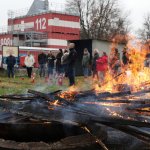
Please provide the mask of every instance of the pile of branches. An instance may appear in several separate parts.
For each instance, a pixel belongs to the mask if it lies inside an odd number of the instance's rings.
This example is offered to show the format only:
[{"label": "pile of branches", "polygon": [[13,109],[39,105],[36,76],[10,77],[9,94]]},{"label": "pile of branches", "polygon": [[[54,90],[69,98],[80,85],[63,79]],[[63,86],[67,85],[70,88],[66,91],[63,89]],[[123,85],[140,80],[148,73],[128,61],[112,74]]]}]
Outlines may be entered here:
[{"label": "pile of branches", "polygon": [[[139,96],[150,92],[150,90],[143,91],[132,93],[129,91],[117,93],[110,93],[106,92],[106,93],[95,94],[94,90],[74,93],[73,94],[74,101],[67,100],[59,96],[63,94],[60,90],[50,93],[43,93],[38,91],[28,90],[29,94],[25,95],[8,95],[0,96],[0,103],[1,109],[6,112],[10,112],[14,114],[20,115],[24,117],[31,117],[40,120],[49,121],[47,122],[55,121],[62,122],[60,123],[70,122],[79,126],[95,139],[96,143],[100,145],[104,150],[108,149],[101,139],[97,138],[88,127],[87,127],[89,123],[102,125],[113,128],[120,131],[133,136],[145,143],[148,146],[150,142],[150,133],[146,130],[150,128],[150,123],[147,117],[150,115],[149,112],[143,112],[143,108],[150,108],[150,99],[143,99],[129,100],[128,97],[139,97]],[[119,115],[122,117],[110,115],[106,115],[107,112],[103,108],[103,103],[108,104],[122,104],[124,108]],[[111,109],[109,110],[116,108],[115,105],[107,108]],[[36,108],[32,109],[32,105],[36,104],[37,110]],[[93,103],[85,103],[89,101]],[[108,98],[113,98],[111,100]]]}]

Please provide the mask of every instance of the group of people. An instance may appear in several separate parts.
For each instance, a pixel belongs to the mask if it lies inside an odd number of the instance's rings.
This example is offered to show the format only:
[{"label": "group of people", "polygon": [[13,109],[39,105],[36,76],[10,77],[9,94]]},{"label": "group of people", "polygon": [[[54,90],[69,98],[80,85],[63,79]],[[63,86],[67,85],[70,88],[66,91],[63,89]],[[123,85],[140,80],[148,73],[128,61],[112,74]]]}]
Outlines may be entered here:
[{"label": "group of people", "polygon": [[99,51],[96,48],[94,51],[92,59],[91,60],[90,54],[87,48],[85,48],[83,52],[82,64],[83,72],[84,77],[86,78],[88,77],[90,72],[92,72],[93,76],[94,79],[95,77],[95,76],[102,81],[104,80],[105,73],[107,72],[108,68],[108,57],[106,53],[107,52],[104,52],[100,55]]},{"label": "group of people", "polygon": [[[50,51],[48,55],[45,54],[43,50],[42,53],[38,55],[39,71],[40,78],[41,77],[45,77],[46,75],[46,65],[48,70],[47,75],[48,77],[53,76],[54,72],[54,68],[56,63],[56,73],[64,77],[65,76],[69,78],[69,85],[71,86],[75,84],[75,63],[77,54],[75,49],[75,45],[74,43],[70,43],[68,49],[67,51],[67,49],[63,52],[62,48],[61,50],[60,48],[59,51],[55,58],[54,54]],[[27,70],[28,74],[28,78],[29,76],[31,79],[32,69],[35,62],[34,58],[29,52],[25,59],[25,63]]]},{"label": "group of people", "polygon": [[108,57],[106,52],[100,52],[96,49],[94,50],[92,60],[90,57],[90,53],[89,53],[87,48],[85,48],[83,54],[82,63],[83,73],[85,78],[87,78],[89,74],[89,72],[92,72],[93,76],[93,78],[97,77],[97,78],[101,83],[104,82],[106,74],[108,71],[108,69],[113,76],[117,75],[121,72],[121,68],[122,66],[124,67],[128,65],[129,62],[130,64],[129,56],[126,48],[123,49],[122,54],[122,59],[120,59],[120,53],[119,53],[117,48],[112,49],[110,54]]},{"label": "group of people", "polygon": [[[54,73],[55,63],[56,65],[56,73],[59,75],[65,76],[69,78],[69,85],[71,86],[75,84],[75,64],[77,56],[77,53],[75,49],[75,45],[74,43],[70,43],[68,47],[68,49],[64,50],[64,53],[62,49],[61,50],[60,48],[58,53],[55,57],[54,54],[50,51],[47,56],[43,51],[38,55],[39,73],[40,77],[46,77],[46,73],[48,77],[52,76]],[[34,66],[35,62],[35,59],[31,52],[29,51],[26,56],[24,62],[25,65],[27,70],[28,77],[31,78],[32,74],[32,70]],[[6,59],[7,68],[8,72],[8,77],[10,78],[11,76],[14,77],[14,67],[16,63],[16,58],[10,52],[10,57],[9,55]],[[46,71],[46,66],[47,68],[47,74]]]},{"label": "group of people", "polygon": [[[112,50],[109,57],[108,57],[106,52],[100,52],[96,49],[94,50],[92,58],[87,48],[86,47],[83,51],[82,65],[84,77],[86,78],[89,76],[89,72],[92,72],[93,76],[93,78],[97,77],[97,78],[100,82],[104,82],[107,71],[110,70],[112,74],[113,75],[117,75],[120,71],[122,66],[126,66],[129,62],[129,56],[125,47],[123,50],[122,58],[122,62],[120,59],[120,53],[119,53],[117,48],[112,49]],[[71,86],[75,84],[75,66],[77,55],[77,53],[75,49],[75,45],[74,43],[70,43],[68,47],[69,48],[63,51],[61,48],[56,56],[51,52],[48,53],[48,55],[46,55],[43,50],[38,56],[39,69],[39,73],[40,77],[46,77],[46,73],[48,77],[53,76],[54,72],[54,68],[56,68],[56,72],[58,75],[62,75],[64,77],[68,77],[69,79],[69,85]],[[27,55],[25,58],[24,63],[27,69],[27,73],[29,78],[31,78],[32,74],[32,70],[34,66],[35,62],[35,60],[33,56],[29,51]],[[8,76],[9,78],[12,74],[12,77],[14,77],[14,65],[16,64],[16,60],[14,56],[10,53],[10,56],[6,58],[6,62],[8,71]],[[47,66],[47,74],[46,72],[46,65]]]}]

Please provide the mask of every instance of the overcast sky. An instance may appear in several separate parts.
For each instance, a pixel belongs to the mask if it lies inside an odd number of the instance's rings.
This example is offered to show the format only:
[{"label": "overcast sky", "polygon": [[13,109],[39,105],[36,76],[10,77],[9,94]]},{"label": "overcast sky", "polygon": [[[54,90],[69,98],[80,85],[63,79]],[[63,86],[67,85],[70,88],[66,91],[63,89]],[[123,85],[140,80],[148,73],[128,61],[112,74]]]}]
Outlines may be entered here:
[{"label": "overcast sky", "polygon": [[[137,30],[138,28],[142,26],[143,18],[143,16],[149,12],[150,12],[150,0],[119,0],[120,2],[121,9],[124,11],[127,11],[129,16],[130,20],[132,23],[133,30]],[[16,10],[24,8],[28,8],[32,4],[33,0],[0,0],[0,27],[2,26],[6,26],[7,24],[7,14],[8,10]],[[65,0],[49,0],[50,2],[61,3],[65,4]]]}]

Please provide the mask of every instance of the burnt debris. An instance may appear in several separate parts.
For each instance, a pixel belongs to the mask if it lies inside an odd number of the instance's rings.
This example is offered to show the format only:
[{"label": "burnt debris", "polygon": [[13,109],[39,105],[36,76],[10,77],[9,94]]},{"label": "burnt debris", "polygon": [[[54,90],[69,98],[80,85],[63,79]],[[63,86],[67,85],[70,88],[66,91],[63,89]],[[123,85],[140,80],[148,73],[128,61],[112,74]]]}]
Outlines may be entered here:
[{"label": "burnt debris", "polygon": [[[150,101],[146,94],[150,94],[150,90],[143,91],[132,93],[129,91],[114,93],[104,92],[106,93],[97,93],[93,90],[89,91],[69,92],[56,91],[51,93],[43,93],[38,91],[28,90],[29,94],[23,95],[8,95],[0,96],[0,139],[0,148],[19,149],[23,148],[28,150],[29,144],[31,149],[35,149],[35,144],[32,142],[40,143],[41,149],[81,149],[85,148],[102,149],[111,149],[114,145],[112,145],[109,137],[112,130],[116,132],[122,132],[129,136],[132,140],[143,145],[143,148],[149,146],[150,140],[150,117]],[[123,145],[127,148],[129,143],[132,148],[130,139],[126,144],[116,143],[116,146],[120,144],[120,150]],[[10,142],[8,141],[17,141],[15,142]],[[39,142],[43,140],[43,143]]]}]

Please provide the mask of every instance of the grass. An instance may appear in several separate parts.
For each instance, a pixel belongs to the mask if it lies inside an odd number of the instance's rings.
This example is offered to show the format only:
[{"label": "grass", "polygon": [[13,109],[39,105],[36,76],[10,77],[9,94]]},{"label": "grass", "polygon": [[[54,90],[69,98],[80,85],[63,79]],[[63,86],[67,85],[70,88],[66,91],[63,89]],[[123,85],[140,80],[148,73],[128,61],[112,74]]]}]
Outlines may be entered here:
[{"label": "grass", "polygon": [[[28,89],[31,89],[43,92],[52,92],[58,90],[66,90],[68,87],[68,81],[69,80],[65,79],[63,84],[64,85],[60,86],[56,84],[56,80],[53,80],[53,83],[47,83],[49,82],[44,80],[46,79],[37,78],[35,79],[35,83],[31,83],[31,79],[30,79],[26,77],[17,77],[14,79],[10,79],[6,77],[0,77],[0,95],[20,94],[24,94],[27,93]],[[77,77],[76,80],[76,87],[80,90],[88,90],[92,88],[92,80],[89,78],[85,80],[84,79],[83,77]]]}]

